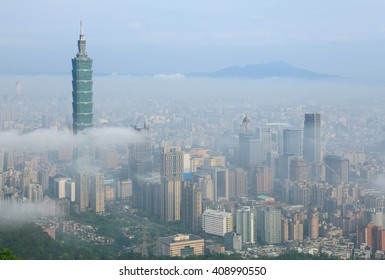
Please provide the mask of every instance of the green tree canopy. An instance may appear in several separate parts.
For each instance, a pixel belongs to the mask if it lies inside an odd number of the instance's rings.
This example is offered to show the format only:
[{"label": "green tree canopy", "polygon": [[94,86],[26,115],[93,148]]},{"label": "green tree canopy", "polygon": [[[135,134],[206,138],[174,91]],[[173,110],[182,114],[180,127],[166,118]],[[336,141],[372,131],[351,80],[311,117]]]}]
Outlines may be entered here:
[{"label": "green tree canopy", "polygon": [[0,252],[0,260],[15,260],[17,259],[15,255],[13,253],[9,248],[3,248]]}]

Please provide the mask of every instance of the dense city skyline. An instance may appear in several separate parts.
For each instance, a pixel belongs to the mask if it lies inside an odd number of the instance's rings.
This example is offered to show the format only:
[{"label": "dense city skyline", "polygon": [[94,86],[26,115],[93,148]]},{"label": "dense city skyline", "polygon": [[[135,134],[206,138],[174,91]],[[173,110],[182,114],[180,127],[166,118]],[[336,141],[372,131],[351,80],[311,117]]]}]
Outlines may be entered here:
[{"label": "dense city skyline", "polygon": [[[51,43],[65,39],[67,32],[41,45],[45,38],[35,45],[22,44],[26,55],[44,50],[47,56],[41,64],[29,64],[28,59],[12,60],[12,67],[0,69],[0,81],[4,81],[0,96],[0,223],[19,220],[30,221],[63,248],[53,253],[41,253],[47,258],[86,258],[92,255],[97,259],[176,257],[216,257],[221,254],[237,259],[249,259],[296,254],[318,258],[357,259],[385,259],[385,135],[384,82],[381,62],[383,50],[364,57],[371,63],[360,65],[365,71],[354,66],[351,55],[361,43],[382,43],[381,24],[375,12],[364,33],[357,25],[346,25],[363,5],[355,1],[349,6],[338,4],[307,4],[300,0],[301,7],[287,16],[277,11],[275,21],[281,15],[282,21],[252,32],[245,16],[262,25],[271,17],[245,8],[256,8],[254,2],[242,1],[246,6],[239,7],[225,2],[218,11],[212,4],[183,6],[172,1],[173,9],[157,6],[151,1],[144,4],[127,4],[117,1],[121,8],[114,18],[124,17],[127,8],[148,12],[146,21],[129,19],[126,29],[144,34],[131,37],[134,48],[141,48],[136,58],[149,53],[142,68],[157,74],[140,76],[115,73],[117,69],[130,69],[122,52],[129,42],[117,35],[122,24],[111,25],[106,15],[105,25],[96,22],[103,6],[90,6],[91,17],[84,17],[96,25],[84,33],[81,20],[77,51],[66,57],[68,62],[64,75],[53,75],[58,61],[53,57],[65,54],[60,48],[53,52]],[[230,68],[217,72],[217,78],[163,72],[176,66],[188,71],[197,60],[195,50],[202,48],[212,51],[221,46],[229,47],[230,60],[240,60],[239,54],[252,57],[246,50],[254,47],[265,53],[268,48],[289,47],[273,54],[283,60],[293,55],[295,62],[306,61],[321,74],[292,67],[284,62]],[[216,15],[214,29],[204,20],[205,33],[198,33],[171,25],[188,10],[203,15]],[[227,62],[220,50],[215,58],[204,51],[199,54],[200,67],[208,69],[215,59]],[[15,53],[21,47],[13,35],[3,42]],[[307,15],[280,31],[282,24],[305,11]],[[308,47],[317,43],[329,58],[321,62],[323,55]],[[150,21],[156,8],[173,17],[158,16],[155,22]],[[196,18],[186,16],[184,20],[191,29],[197,24]],[[182,51],[175,56],[164,55],[162,49]],[[271,11],[272,5],[262,0],[260,10]],[[48,75],[31,75],[46,67]],[[68,251],[65,246],[80,247],[76,252]],[[146,30],[157,22],[160,30]],[[382,3],[372,0],[369,5],[381,7]],[[339,49],[341,41],[352,49]],[[94,70],[110,74],[93,76]],[[228,11],[231,7],[238,18],[234,19]],[[330,30],[338,17],[341,24]],[[0,6],[14,7],[5,0]],[[302,25],[304,20],[317,29]],[[341,17],[348,6],[348,17]],[[321,17],[330,13],[328,22]],[[380,60],[372,60],[376,54],[381,56]],[[103,35],[103,26],[110,31]],[[48,2],[36,1],[49,7]],[[267,39],[261,43],[259,35]],[[118,67],[111,72],[110,65]],[[309,55],[317,60],[308,61]],[[230,24],[224,20],[232,17]]]}]

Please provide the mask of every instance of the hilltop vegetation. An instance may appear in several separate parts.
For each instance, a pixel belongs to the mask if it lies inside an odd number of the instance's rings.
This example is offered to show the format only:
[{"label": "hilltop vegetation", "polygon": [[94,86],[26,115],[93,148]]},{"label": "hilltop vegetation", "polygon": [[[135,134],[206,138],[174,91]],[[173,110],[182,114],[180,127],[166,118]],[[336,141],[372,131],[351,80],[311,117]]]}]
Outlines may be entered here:
[{"label": "hilltop vegetation", "polygon": [[76,242],[75,238],[72,242],[63,242],[54,240],[40,227],[31,222],[18,222],[2,220],[0,228],[0,250],[4,253],[12,253],[16,259],[31,260],[49,260],[72,259],[83,259],[87,260],[98,259],[108,259],[116,258],[115,252],[106,250],[108,248],[93,246],[84,242]]}]

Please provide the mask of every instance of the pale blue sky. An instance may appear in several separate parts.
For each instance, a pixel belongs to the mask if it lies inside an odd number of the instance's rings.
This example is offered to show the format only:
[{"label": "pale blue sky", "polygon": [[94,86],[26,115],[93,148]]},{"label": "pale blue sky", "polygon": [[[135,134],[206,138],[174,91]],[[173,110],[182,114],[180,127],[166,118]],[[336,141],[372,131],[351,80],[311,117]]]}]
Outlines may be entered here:
[{"label": "pale blue sky", "polygon": [[246,0],[230,1],[224,0],[166,1],[144,0],[138,1],[116,0],[101,1],[79,0],[54,1],[50,0],[0,0],[0,72],[15,72],[19,71],[52,73],[57,72],[70,73],[70,59],[76,54],[80,20],[82,20],[89,54],[94,60],[94,71],[101,73],[165,73],[211,71],[228,66],[253,64],[279,60],[287,62],[295,66],[321,72],[356,78],[375,80],[385,80],[385,0]]}]

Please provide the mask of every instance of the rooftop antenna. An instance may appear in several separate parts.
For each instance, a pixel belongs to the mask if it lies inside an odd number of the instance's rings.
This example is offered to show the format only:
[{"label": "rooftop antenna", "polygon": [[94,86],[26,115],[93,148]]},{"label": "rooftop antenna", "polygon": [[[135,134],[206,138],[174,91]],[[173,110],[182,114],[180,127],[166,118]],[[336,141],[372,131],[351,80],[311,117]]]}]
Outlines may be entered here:
[{"label": "rooftop antenna", "polygon": [[83,32],[82,19],[80,22],[80,35],[83,36]]}]

